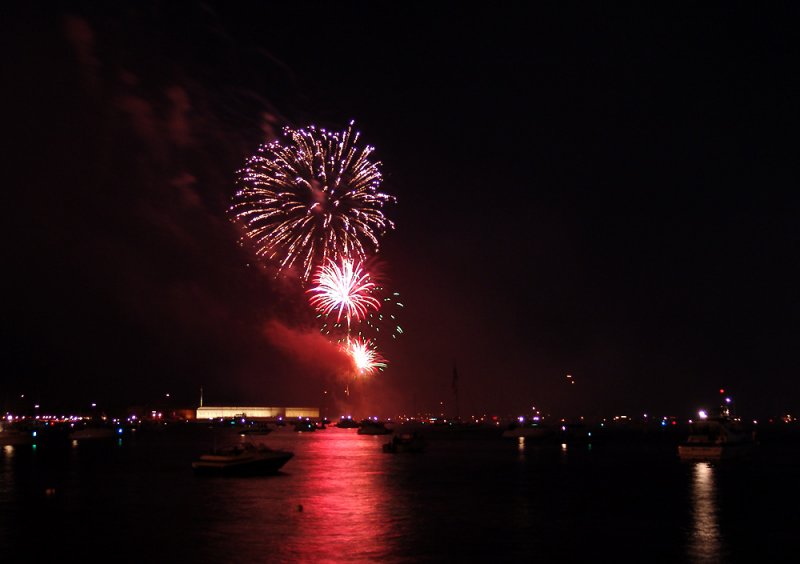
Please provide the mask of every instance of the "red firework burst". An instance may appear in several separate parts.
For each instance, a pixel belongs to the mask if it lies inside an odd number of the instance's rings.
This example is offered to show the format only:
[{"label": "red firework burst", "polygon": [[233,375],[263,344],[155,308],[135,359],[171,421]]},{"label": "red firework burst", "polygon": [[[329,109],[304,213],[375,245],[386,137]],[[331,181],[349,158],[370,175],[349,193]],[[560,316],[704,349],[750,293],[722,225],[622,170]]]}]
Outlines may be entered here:
[{"label": "red firework burst", "polygon": [[309,301],[312,306],[325,316],[336,312],[338,323],[344,315],[349,327],[351,319],[359,320],[364,318],[370,308],[379,309],[381,304],[379,300],[371,295],[375,285],[370,279],[369,275],[361,266],[348,259],[343,259],[340,265],[329,259],[319,270],[314,279],[315,286],[307,291],[313,294]]}]

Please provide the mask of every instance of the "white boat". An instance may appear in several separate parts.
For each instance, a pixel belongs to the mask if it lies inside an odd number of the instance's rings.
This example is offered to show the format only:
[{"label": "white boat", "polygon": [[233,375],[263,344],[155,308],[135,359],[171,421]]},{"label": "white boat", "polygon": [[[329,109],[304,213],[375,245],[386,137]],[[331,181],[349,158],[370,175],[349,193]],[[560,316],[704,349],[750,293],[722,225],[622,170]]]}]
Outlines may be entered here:
[{"label": "white boat", "polygon": [[678,453],[681,460],[714,461],[740,457],[753,451],[756,445],[753,434],[745,432],[737,422],[725,416],[702,419],[692,423],[690,435],[686,441],[678,446]]},{"label": "white boat", "polygon": [[275,473],[294,456],[292,452],[271,449],[263,445],[256,446],[251,443],[244,443],[230,448],[217,450],[210,453],[201,455],[198,459],[192,462],[192,467],[196,474],[223,475],[259,475]]}]

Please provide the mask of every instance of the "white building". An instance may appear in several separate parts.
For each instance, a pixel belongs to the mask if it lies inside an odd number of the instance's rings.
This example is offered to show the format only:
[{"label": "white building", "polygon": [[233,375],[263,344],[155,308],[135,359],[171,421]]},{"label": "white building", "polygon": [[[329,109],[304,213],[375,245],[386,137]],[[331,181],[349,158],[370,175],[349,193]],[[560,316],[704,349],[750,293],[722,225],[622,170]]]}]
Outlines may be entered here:
[{"label": "white building", "polygon": [[212,406],[202,406],[197,409],[196,416],[197,420],[208,419],[227,418],[274,419],[282,418],[287,419],[302,417],[306,417],[315,419],[319,418],[319,408],[313,407],[272,407],[250,406],[226,406],[222,407]]}]

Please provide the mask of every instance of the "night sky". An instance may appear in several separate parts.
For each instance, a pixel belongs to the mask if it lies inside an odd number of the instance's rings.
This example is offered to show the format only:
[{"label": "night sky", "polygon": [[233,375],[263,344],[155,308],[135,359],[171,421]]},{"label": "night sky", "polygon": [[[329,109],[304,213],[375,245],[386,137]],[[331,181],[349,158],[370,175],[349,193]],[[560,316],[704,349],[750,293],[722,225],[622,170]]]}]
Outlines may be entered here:
[{"label": "night sky", "polygon": [[[314,405],[342,399],[301,290],[260,266],[226,213],[235,191],[236,169],[285,125],[342,128],[352,119],[383,165],[384,189],[399,200],[385,211],[397,224],[379,253],[388,285],[402,294],[404,337],[383,349],[391,365],[356,391],[363,409],[393,415],[406,411],[455,411],[452,383],[457,366],[460,413],[526,413],[534,406],[553,414],[690,414],[726,388],[744,413],[761,416],[800,410],[798,266],[798,48],[796,7],[685,4],[664,12],[639,6],[498,5],[369,3],[144,3],[2,10],[5,131],[3,366],[0,395],[7,405],[22,392],[46,406],[141,405],[169,394],[177,404],[196,405],[201,385],[208,404]],[[267,328],[277,321],[288,333],[283,345]]]}]

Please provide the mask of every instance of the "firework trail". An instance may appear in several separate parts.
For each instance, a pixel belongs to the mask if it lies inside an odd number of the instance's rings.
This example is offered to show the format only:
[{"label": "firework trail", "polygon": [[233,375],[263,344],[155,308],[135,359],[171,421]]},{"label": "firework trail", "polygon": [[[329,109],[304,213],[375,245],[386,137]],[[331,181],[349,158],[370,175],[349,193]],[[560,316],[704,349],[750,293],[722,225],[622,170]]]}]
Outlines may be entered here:
[{"label": "firework trail", "polygon": [[378,162],[371,162],[370,156],[374,149],[370,145],[360,150],[356,145],[360,134],[352,131],[352,121],[344,132],[331,132],[311,126],[305,129],[284,128],[284,143],[279,140],[262,146],[239,173],[239,188],[229,212],[245,227],[245,233],[255,246],[257,254],[277,263],[279,271],[296,267],[304,282],[308,280],[315,266],[325,264],[328,259],[337,260],[344,258],[366,259],[368,250],[379,251],[379,237],[395,226],[382,212],[383,205],[395,201],[394,197],[378,191],[382,178]]},{"label": "firework trail", "polygon": [[387,365],[385,359],[376,351],[372,342],[368,339],[364,339],[357,337],[352,339],[348,339],[344,348],[351,357],[359,374],[364,375],[374,374],[377,371],[385,369]]},{"label": "firework trail", "polygon": [[315,286],[307,291],[314,294],[309,300],[310,304],[322,314],[327,316],[336,311],[336,323],[340,323],[344,314],[349,329],[352,319],[363,319],[371,308],[378,310],[382,303],[370,294],[375,286],[370,280],[369,275],[361,266],[348,259],[343,259],[341,265],[328,258],[324,266],[320,268],[314,279]]}]

